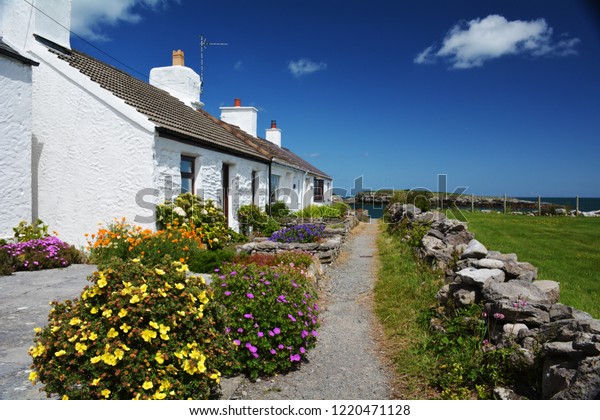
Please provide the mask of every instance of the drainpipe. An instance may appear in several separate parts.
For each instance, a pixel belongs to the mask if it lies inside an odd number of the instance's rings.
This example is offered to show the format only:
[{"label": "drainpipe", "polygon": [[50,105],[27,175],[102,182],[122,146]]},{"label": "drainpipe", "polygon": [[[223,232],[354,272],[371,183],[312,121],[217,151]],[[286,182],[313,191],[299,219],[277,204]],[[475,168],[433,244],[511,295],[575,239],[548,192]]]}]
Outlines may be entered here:
[{"label": "drainpipe", "polygon": [[271,218],[272,214],[271,196],[272,192],[272,184],[271,180],[272,174],[272,165],[274,158],[271,158],[270,162],[269,163],[268,180],[268,184],[269,188],[268,187],[267,203],[269,207],[269,215]]}]

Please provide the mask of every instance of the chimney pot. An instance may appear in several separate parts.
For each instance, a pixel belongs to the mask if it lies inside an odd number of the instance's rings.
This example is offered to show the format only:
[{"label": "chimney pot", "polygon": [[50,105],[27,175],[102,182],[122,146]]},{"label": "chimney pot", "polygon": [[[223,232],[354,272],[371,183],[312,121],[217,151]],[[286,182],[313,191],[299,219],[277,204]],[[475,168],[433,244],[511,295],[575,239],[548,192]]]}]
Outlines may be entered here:
[{"label": "chimney pot", "polygon": [[235,98],[234,101],[234,107],[240,107],[241,105],[241,99],[239,98]]},{"label": "chimney pot", "polygon": [[173,66],[184,66],[184,52],[181,50],[173,50],[172,58],[173,60]]},{"label": "chimney pot", "polygon": [[273,128],[277,128],[277,125],[276,120],[271,120],[271,126],[272,130]]}]

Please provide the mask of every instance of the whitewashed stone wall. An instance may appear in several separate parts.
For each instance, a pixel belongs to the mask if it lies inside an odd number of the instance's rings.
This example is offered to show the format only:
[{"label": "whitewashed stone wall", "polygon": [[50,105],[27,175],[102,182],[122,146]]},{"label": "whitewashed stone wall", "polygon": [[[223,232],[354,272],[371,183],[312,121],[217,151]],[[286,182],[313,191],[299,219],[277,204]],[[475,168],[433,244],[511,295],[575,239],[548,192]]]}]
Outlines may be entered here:
[{"label": "whitewashed stone wall", "polygon": [[32,85],[32,72],[30,67],[8,57],[0,56],[0,238],[8,238],[13,236],[12,227],[16,226],[22,219],[31,222],[31,163]]},{"label": "whitewashed stone wall", "polygon": [[[32,52],[40,65],[34,69],[33,80],[33,172],[38,188],[33,193],[33,216],[41,218],[53,230],[59,231],[60,238],[76,245],[85,245],[84,233],[95,233],[99,223],[107,224],[117,217],[126,217],[130,222],[144,210],[135,202],[138,192],[153,188],[154,127],[149,121],[116,97],[93,82],[40,45]],[[154,227],[152,222],[146,227]]]},{"label": "whitewashed stone wall", "polygon": [[[252,173],[256,172],[259,179],[258,187],[259,195],[258,205],[264,208],[267,199],[268,181],[268,164],[237,157],[164,138],[157,136],[155,159],[154,182],[159,190],[159,200],[164,201],[180,193],[181,180],[180,175],[180,166],[181,154],[195,157],[196,174],[195,183],[196,192],[205,199],[213,200],[219,207],[223,208],[223,164],[229,165],[229,196],[225,199],[229,200],[229,215],[230,227],[237,231],[239,227],[237,219],[237,211],[241,205],[251,204],[252,196]],[[169,191],[169,178],[173,183],[172,191]]]}]

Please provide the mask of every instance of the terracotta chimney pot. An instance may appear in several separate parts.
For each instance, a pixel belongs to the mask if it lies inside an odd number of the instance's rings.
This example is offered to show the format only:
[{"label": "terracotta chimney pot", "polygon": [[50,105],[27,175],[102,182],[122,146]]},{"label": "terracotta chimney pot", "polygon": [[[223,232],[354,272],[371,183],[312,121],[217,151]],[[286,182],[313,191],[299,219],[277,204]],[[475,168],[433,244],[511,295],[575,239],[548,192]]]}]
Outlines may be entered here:
[{"label": "terracotta chimney pot", "polygon": [[173,66],[184,66],[184,52],[181,50],[173,50],[172,59],[173,57]]}]

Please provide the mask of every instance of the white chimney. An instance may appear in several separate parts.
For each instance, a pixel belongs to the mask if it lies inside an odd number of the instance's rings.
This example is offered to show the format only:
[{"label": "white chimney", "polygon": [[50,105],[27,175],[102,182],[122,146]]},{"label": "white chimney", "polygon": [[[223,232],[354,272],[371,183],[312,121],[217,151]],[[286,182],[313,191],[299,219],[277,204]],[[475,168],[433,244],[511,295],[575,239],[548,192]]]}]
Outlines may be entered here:
[{"label": "white chimney", "polygon": [[237,127],[254,137],[257,137],[257,116],[258,110],[253,107],[242,107],[240,98],[235,98],[233,107],[221,107],[221,120]]},{"label": "white chimney", "polygon": [[276,121],[277,120],[271,120],[271,128],[267,129],[266,130],[266,137],[265,135],[266,140],[278,146],[279,147],[281,147],[281,129],[277,128]]},{"label": "white chimney", "polygon": [[0,0],[0,37],[20,51],[30,50],[30,43],[34,41],[33,34],[38,35],[65,48],[70,49],[71,4],[71,0],[32,0],[28,1],[20,0]]},{"label": "white chimney", "polygon": [[185,67],[184,62],[184,54],[182,50],[173,51],[172,58],[173,56],[172,66],[153,68],[150,72],[150,84],[161,89],[166,91],[173,96],[179,99],[187,105],[193,108],[204,106],[200,101],[200,89],[201,85],[200,76],[191,68]]}]

